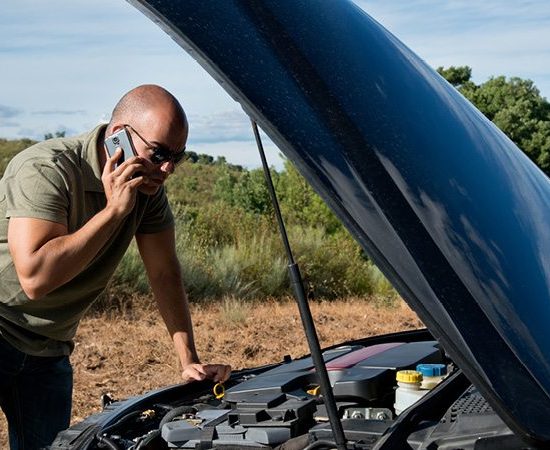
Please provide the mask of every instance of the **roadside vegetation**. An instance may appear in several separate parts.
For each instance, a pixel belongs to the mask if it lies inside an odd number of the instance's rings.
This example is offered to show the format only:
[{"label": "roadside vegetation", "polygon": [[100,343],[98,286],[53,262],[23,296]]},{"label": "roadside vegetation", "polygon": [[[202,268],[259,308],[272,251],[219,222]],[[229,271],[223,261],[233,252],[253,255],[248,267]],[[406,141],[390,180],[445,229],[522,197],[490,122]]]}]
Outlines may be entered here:
[{"label": "roadside vegetation", "polygon": [[[167,181],[167,190],[176,219],[178,252],[182,265],[184,279],[191,299],[200,302],[227,297],[243,301],[261,298],[282,298],[291,295],[286,260],[262,170],[256,169],[249,170],[226,163],[223,159],[206,163],[186,160]],[[307,184],[290,163],[286,162],[283,171],[271,170],[294,255],[304,277],[308,297],[331,299],[353,296],[383,295],[390,302],[395,296],[393,289],[325,205]],[[147,282],[140,264],[136,248],[132,247],[127,253],[112,282],[110,294],[118,299],[137,290],[140,295],[147,293]]]},{"label": "roadside vegetation", "polygon": [[[228,163],[224,158],[191,152],[167,183],[167,191],[176,218],[178,251],[182,265],[184,279],[192,302],[203,303],[222,298],[226,299],[225,307],[241,305],[250,299],[285,298],[292,294],[288,277],[286,260],[262,170],[245,168]],[[295,257],[300,267],[309,297],[328,300],[349,297],[371,298],[389,305],[397,298],[395,291],[333,214],[300,175],[288,160],[281,171],[272,169],[272,176]],[[515,78],[495,77],[479,85],[472,82],[470,67],[438,68],[441,74],[505,132],[546,174],[550,173],[550,105],[530,80]],[[148,286],[136,249],[133,245],[127,252],[104,297],[96,305],[96,311],[125,307],[137,298],[148,298]],[[2,172],[12,156],[33,142],[27,139],[13,141],[0,139],[0,168]]]}]

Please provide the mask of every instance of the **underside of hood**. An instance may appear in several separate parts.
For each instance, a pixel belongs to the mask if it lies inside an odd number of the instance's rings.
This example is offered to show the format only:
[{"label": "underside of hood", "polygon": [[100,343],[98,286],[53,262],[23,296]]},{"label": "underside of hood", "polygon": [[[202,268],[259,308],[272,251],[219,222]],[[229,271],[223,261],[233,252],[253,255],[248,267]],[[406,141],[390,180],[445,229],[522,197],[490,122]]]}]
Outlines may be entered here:
[{"label": "underside of hood", "polygon": [[220,83],[273,140],[333,210],[390,281],[511,428],[533,442],[550,441],[550,354],[549,323],[550,220],[548,204],[550,185],[546,176],[503,134],[450,85],[402,43],[351,2],[318,0],[264,1],[226,0],[130,0],[181,45]]}]

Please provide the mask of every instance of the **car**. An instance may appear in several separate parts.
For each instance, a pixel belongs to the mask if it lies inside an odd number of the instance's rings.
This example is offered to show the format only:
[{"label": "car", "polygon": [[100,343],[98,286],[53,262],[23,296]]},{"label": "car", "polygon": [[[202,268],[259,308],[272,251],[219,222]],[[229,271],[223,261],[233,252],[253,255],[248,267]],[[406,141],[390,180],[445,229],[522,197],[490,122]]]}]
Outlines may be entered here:
[{"label": "car", "polygon": [[344,0],[250,0],[129,0],[182,46],[222,85],[302,173],[425,324],[428,329],[368,338],[320,350],[300,287],[297,267],[289,261],[312,356],[236,372],[223,388],[205,382],[173,386],[120,402],[105,401],[105,410],[60,433],[50,449],[280,448],[433,449],[524,449],[550,446],[550,297],[550,186],[548,178],[499,130],[430,67],[387,30],[351,2]]}]

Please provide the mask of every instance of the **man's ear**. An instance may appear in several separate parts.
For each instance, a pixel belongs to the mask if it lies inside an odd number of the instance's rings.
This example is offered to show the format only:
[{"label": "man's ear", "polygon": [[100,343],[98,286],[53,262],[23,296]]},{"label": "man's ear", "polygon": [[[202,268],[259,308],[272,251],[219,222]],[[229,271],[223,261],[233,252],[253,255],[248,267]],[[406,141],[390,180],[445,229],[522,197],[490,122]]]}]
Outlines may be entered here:
[{"label": "man's ear", "polygon": [[106,131],[107,135],[109,135],[109,136],[124,128],[124,125],[119,123],[114,123],[116,124],[109,125]]}]

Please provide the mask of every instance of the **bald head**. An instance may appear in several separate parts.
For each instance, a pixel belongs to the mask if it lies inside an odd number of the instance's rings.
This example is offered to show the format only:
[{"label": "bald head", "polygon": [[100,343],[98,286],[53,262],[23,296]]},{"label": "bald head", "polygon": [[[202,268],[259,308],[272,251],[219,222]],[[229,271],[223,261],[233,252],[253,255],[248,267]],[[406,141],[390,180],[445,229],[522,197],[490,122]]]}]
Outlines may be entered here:
[{"label": "bald head", "polygon": [[125,124],[130,124],[138,129],[145,130],[149,128],[161,126],[166,127],[167,132],[180,138],[186,140],[188,125],[186,116],[182,107],[178,101],[172,94],[162,87],[155,85],[142,85],[133,89],[124,95],[115,106],[108,128],[108,132],[112,130],[116,125]]}]

